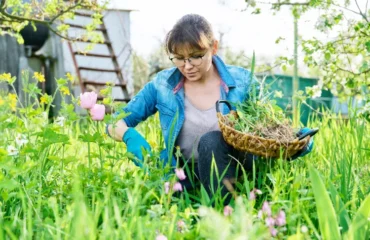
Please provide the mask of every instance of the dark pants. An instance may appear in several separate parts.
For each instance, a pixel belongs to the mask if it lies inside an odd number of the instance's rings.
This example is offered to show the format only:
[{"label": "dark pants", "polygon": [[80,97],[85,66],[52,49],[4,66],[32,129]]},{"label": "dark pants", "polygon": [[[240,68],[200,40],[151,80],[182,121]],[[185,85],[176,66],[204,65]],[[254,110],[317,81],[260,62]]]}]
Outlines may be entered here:
[{"label": "dark pants", "polygon": [[[228,189],[224,184],[225,179],[231,183],[232,179],[235,179],[242,174],[242,168],[247,172],[251,172],[253,169],[253,155],[235,150],[234,148],[226,143],[220,131],[214,131],[204,134],[200,139],[198,149],[199,156],[198,160],[198,164],[193,164],[190,162],[184,163],[186,170],[187,178],[181,182],[184,188],[191,189],[195,187],[195,183],[199,182],[203,185],[211,199],[216,191],[220,190],[221,196],[226,197],[224,201],[224,205],[227,205],[230,201],[232,197]],[[193,174],[193,176],[189,176],[189,172]]]}]

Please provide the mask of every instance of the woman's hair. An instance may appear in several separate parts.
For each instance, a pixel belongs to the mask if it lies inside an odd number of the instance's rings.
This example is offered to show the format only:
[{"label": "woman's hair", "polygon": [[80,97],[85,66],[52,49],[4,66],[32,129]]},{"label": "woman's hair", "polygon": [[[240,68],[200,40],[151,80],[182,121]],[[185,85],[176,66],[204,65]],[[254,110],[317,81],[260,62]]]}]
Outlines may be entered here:
[{"label": "woman's hair", "polygon": [[214,40],[214,36],[212,28],[210,23],[203,17],[199,15],[195,14],[189,14],[182,17],[174,26],[168,33],[166,37],[166,49],[167,53],[177,53],[179,49],[184,47],[189,48],[200,50],[204,50],[211,46]]}]

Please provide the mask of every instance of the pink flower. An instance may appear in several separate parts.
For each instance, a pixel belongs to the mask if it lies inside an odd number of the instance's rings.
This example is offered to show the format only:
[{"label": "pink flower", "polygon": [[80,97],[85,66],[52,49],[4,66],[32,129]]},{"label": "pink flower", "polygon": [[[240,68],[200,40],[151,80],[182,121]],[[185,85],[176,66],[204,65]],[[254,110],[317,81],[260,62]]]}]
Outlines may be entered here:
[{"label": "pink flower", "polygon": [[156,240],[167,240],[167,237],[162,234],[156,236]]},{"label": "pink flower", "polygon": [[269,228],[271,236],[276,237],[278,232],[277,229],[276,229],[272,227]]},{"label": "pink flower", "polygon": [[177,223],[177,231],[179,232],[183,232],[184,228],[185,230],[186,225],[184,221],[183,220],[179,220]]},{"label": "pink flower", "polygon": [[168,194],[169,192],[170,187],[170,183],[169,182],[165,182],[164,186],[165,188],[165,193]]},{"label": "pink flower", "polygon": [[255,192],[253,191],[251,191],[249,195],[249,200],[255,200],[256,198]]},{"label": "pink flower", "polygon": [[270,227],[274,227],[275,223],[275,219],[271,217],[267,217],[265,220],[266,226]]},{"label": "pink flower", "polygon": [[97,94],[94,92],[86,92],[82,94],[81,92],[80,97],[80,104],[82,108],[86,109],[90,109],[96,104],[97,100]]},{"label": "pink flower", "polygon": [[100,104],[95,104],[90,110],[90,115],[91,113],[92,120],[99,121],[100,121],[104,119],[105,111],[105,106]]},{"label": "pink flower", "polygon": [[254,188],[250,193],[249,196],[249,200],[255,200],[256,198],[256,194],[261,195],[262,193],[262,191],[258,189]]},{"label": "pink flower", "polygon": [[262,210],[259,210],[258,213],[258,215],[257,215],[259,219],[262,219],[263,218],[263,214]]},{"label": "pink flower", "polygon": [[279,226],[284,226],[286,223],[286,216],[284,211],[282,210],[280,210],[276,218],[276,225]]},{"label": "pink flower", "polygon": [[225,217],[226,216],[230,216],[232,213],[233,212],[233,208],[231,206],[227,205],[226,207],[225,205],[223,212]]},{"label": "pink flower", "polygon": [[179,168],[175,169],[176,176],[180,179],[178,180],[182,180],[186,179],[186,176],[183,169],[182,168]]},{"label": "pink flower", "polygon": [[262,208],[262,212],[266,214],[267,216],[271,216],[271,209],[268,202],[266,200],[263,204]]},{"label": "pink flower", "polygon": [[178,191],[182,191],[183,190],[182,187],[181,183],[177,182],[176,182],[173,187],[173,190],[174,192]]}]

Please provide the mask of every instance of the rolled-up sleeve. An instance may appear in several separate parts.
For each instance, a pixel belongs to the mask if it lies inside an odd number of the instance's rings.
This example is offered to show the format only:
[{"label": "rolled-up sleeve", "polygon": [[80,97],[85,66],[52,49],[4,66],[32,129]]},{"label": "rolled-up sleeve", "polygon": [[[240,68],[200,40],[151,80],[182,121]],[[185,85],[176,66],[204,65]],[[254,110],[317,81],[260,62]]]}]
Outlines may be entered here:
[{"label": "rolled-up sleeve", "polygon": [[157,99],[157,91],[154,84],[154,79],[144,86],[144,88],[140,90],[122,110],[129,115],[122,119],[128,127],[135,127],[141,122],[146,120],[150,116],[156,113],[156,109],[155,107]]}]

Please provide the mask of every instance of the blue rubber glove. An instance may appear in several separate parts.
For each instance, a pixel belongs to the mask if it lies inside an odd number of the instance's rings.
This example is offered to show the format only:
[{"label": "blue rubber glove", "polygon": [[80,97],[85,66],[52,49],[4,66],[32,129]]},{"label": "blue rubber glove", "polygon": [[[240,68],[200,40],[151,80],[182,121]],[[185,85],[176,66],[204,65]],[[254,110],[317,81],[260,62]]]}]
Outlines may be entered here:
[{"label": "blue rubber glove", "polygon": [[146,141],[142,135],[133,128],[128,128],[128,129],[123,136],[122,141],[126,144],[128,152],[132,153],[135,157],[136,158],[132,159],[135,165],[141,168],[143,168],[143,163],[144,159],[142,151],[144,148],[146,152],[150,152],[151,148],[147,141]]},{"label": "blue rubber glove", "polygon": [[[303,149],[295,154],[296,155],[292,156],[290,160],[293,160],[299,157],[302,157],[306,155],[312,151],[314,144],[313,137],[311,137],[309,141]],[[303,127],[305,128],[300,129],[298,133],[297,132],[297,137],[298,137],[311,130],[311,129],[307,127]]]}]

